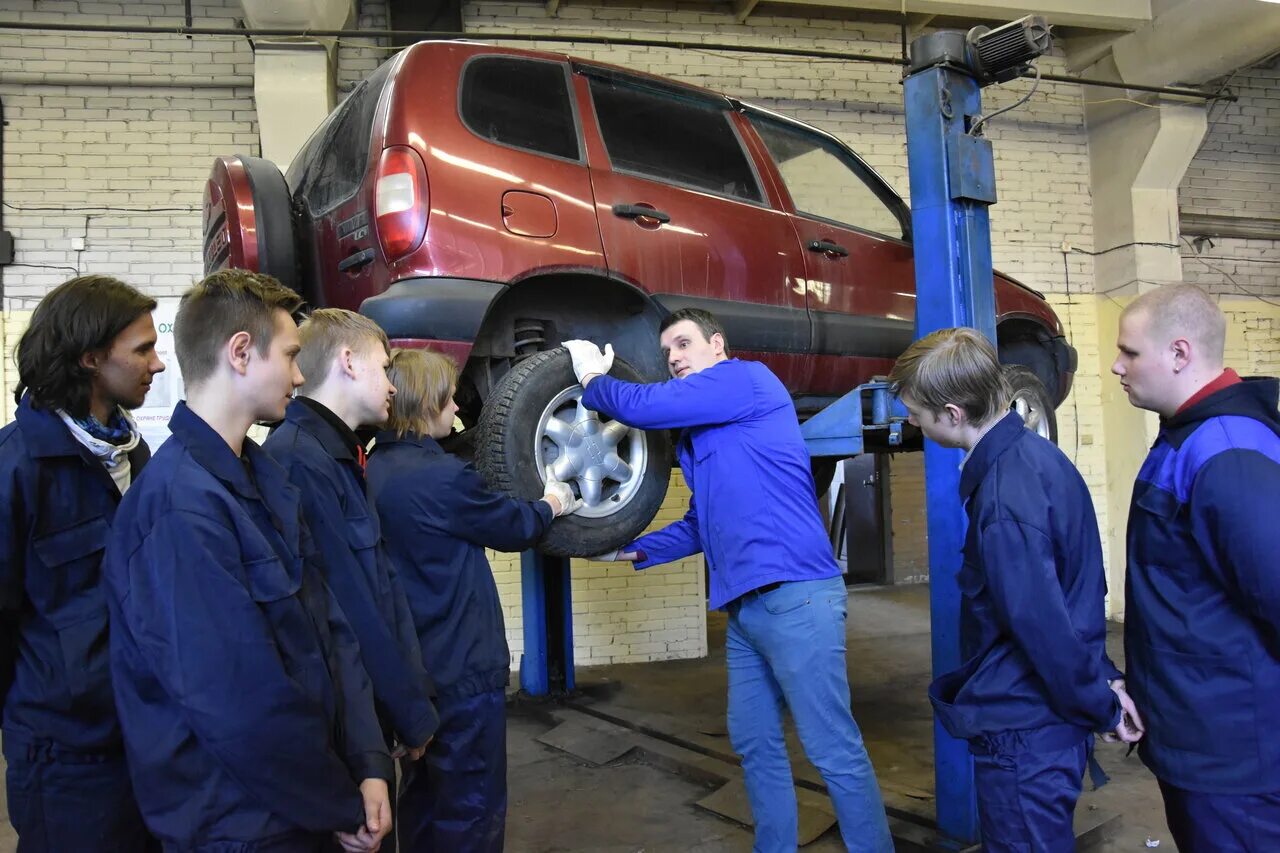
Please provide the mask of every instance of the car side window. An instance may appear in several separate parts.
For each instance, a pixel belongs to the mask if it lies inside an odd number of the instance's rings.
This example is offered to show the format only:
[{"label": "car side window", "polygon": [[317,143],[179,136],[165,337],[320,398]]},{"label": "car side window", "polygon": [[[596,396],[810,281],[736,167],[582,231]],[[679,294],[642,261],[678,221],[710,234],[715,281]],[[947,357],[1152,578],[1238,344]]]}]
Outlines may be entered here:
[{"label": "car side window", "polygon": [[897,238],[903,238],[904,224],[897,214],[904,208],[890,203],[873,188],[868,170],[830,139],[781,122],[757,115],[749,115],[750,119],[777,165],[797,212]]},{"label": "car side window", "polygon": [[305,146],[304,153],[313,160],[303,179],[303,194],[312,212],[316,214],[324,212],[350,197],[363,183],[368,164],[375,113],[393,63],[389,60],[352,91],[322,128],[323,137]]},{"label": "car side window", "polygon": [[572,160],[580,160],[579,139],[569,92],[566,66],[554,62],[487,55],[470,61],[464,70],[459,101],[459,112],[463,122],[476,135],[500,144]]},{"label": "car side window", "polygon": [[648,87],[619,80],[590,77],[590,89],[603,140],[614,169],[758,203],[764,199],[749,159],[732,125],[727,107],[711,99]]}]

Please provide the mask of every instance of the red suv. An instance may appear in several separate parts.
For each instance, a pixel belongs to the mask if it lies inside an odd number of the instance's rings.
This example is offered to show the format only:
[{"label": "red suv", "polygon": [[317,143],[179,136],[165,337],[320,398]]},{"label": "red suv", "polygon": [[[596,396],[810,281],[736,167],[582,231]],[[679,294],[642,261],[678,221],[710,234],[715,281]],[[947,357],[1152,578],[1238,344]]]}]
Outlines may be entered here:
[{"label": "red suv", "polygon": [[[912,339],[915,291],[909,212],[901,199],[854,152],[830,134],[768,110],[679,82],[561,55],[459,42],[422,42],[398,53],[358,86],[315,132],[284,175],[269,161],[247,157],[218,158],[205,190],[205,270],[234,266],[269,272],[303,293],[311,304],[355,308],[378,321],[400,347],[428,347],[450,354],[462,368],[457,397],[478,465],[495,486],[525,497],[539,496],[544,464],[575,485],[587,503],[581,512],[554,524],[544,550],[567,555],[597,554],[628,540],[651,520],[665,493],[671,461],[670,436],[628,429],[582,409],[562,340],[581,338],[612,342],[619,356],[613,373],[644,382],[668,378],[656,341],[661,318],[682,307],[708,308],[723,322],[733,354],[766,362],[791,391],[801,418],[887,369]],[[1030,423],[1051,434],[1054,408],[1070,390],[1076,358],[1055,315],[1039,294],[998,273],[996,277],[999,347]]]}]

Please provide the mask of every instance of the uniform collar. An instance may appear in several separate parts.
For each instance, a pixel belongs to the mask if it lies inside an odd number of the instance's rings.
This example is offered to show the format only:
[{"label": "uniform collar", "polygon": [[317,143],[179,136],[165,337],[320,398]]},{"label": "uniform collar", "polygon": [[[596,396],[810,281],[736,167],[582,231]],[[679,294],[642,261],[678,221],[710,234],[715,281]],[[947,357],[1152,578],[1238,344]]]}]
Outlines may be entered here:
[{"label": "uniform collar", "polygon": [[299,396],[289,403],[284,419],[316,438],[331,457],[342,460],[355,462],[359,454],[360,442],[355,432],[326,406],[313,399]]},{"label": "uniform collar", "polygon": [[[188,407],[185,401],[179,401],[168,425],[172,436],[180,441],[196,462],[230,489],[242,497],[261,500],[262,496],[254,482],[268,487],[276,479],[267,464],[268,458],[258,445],[246,436],[242,448],[242,455],[238,457],[224,439],[205,421]],[[252,469],[254,477],[250,479],[246,464]]]},{"label": "uniform collar", "polygon": [[437,441],[429,436],[410,433],[398,437],[396,432],[391,430],[380,430],[377,434],[373,452],[397,445],[406,445],[420,448],[432,454],[444,454],[443,450]]},{"label": "uniform collar", "polygon": [[1009,412],[986,433],[972,449],[962,469],[960,481],[960,494],[962,501],[968,500],[1001,454],[1022,437],[1026,430],[1021,418],[1016,412]]},{"label": "uniform collar", "polygon": [[22,398],[15,414],[15,418],[33,457],[83,456],[83,446],[76,440],[58,414],[54,410],[32,408],[30,395],[26,394]]},{"label": "uniform collar", "polygon": [[1263,422],[1280,436],[1280,416],[1277,412],[1277,402],[1280,385],[1274,377],[1245,377],[1239,382],[1228,385],[1179,411],[1169,418],[1162,418],[1160,431],[1157,441],[1164,439],[1176,450],[1206,419],[1223,416],[1239,416],[1248,417]]}]

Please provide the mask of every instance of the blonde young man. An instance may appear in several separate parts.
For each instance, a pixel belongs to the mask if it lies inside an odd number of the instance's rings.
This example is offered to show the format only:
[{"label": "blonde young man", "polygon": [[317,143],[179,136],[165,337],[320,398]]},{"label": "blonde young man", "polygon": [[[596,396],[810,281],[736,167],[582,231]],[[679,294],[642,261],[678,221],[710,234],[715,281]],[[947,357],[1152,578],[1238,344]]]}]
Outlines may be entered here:
[{"label": "blonde young man", "polygon": [[1243,379],[1223,365],[1226,319],[1211,297],[1192,285],[1170,285],[1141,295],[1122,314],[1113,369],[1133,405],[1161,415],[1160,432],[1135,482],[1128,527],[1125,640],[1134,696],[1148,723],[1148,734],[1138,753],[1159,780],[1168,822],[1181,851],[1280,851],[1280,734],[1275,726],[1280,700],[1280,426],[1276,378]]},{"label": "blonde young man", "polygon": [[1091,497],[1081,476],[1056,446],[1025,428],[1018,415],[1008,411],[1009,394],[994,347],[973,328],[942,329],[910,345],[889,376],[913,423],[933,442],[966,451],[959,494],[968,518],[963,565],[957,579],[962,595],[960,636],[962,667],[935,680],[928,691],[941,724],[955,737],[968,740],[975,757],[975,775],[983,848],[989,851],[1074,851],[1072,819],[1096,732],[1108,732],[1128,742],[1141,737],[1141,723],[1123,688],[1123,677],[1105,654],[1105,583],[1100,539]]},{"label": "blonde young man", "polygon": [[357,636],[364,665],[370,677],[387,746],[418,759],[440,723],[431,699],[433,688],[424,666],[406,594],[384,550],[379,520],[366,498],[365,449],[355,430],[385,423],[395,390],[387,376],[390,357],[387,335],[371,320],[349,310],[317,309],[300,325],[298,363],[305,379],[295,399],[288,404],[284,420],[264,442],[264,449],[287,470],[290,482],[300,490],[304,517],[322,558],[326,579]]},{"label": "blonde young man", "polygon": [[131,775],[146,825],[171,851],[307,853],[331,850],[335,835],[346,851],[373,851],[391,828],[389,790],[394,768],[379,731],[368,681],[349,627],[322,579],[307,527],[301,517],[300,495],[277,463],[245,436],[253,422],[281,420],[295,388],[304,381],[295,361],[300,346],[292,313],[302,300],[271,277],[226,269],[207,277],[184,294],[175,323],[175,347],[188,392],[169,421],[172,434],[122,499],[104,561],[114,691]]}]

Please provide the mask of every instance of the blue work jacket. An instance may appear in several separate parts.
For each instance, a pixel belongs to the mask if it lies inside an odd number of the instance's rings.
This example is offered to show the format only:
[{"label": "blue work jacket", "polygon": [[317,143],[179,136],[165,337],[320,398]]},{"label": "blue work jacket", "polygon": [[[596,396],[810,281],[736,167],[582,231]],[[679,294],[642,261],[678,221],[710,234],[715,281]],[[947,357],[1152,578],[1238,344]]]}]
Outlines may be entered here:
[{"label": "blue work jacket", "polygon": [[392,767],[374,711],[373,699],[354,637],[315,564],[315,552],[301,514],[299,494],[278,464],[247,438],[239,459],[223,439],[182,402],[169,422],[172,434],[122,501],[107,547],[104,570],[112,621],[110,641],[114,686],[132,779],[147,827],[169,845],[182,849],[210,841],[250,842],[288,833],[354,831],[364,820],[359,780],[392,777]]},{"label": "blue work jacket", "polygon": [[1249,379],[1221,390],[1166,420],[1135,482],[1129,519],[1125,633],[1128,686],[1148,728],[1138,752],[1158,778],[1185,790],[1225,794],[1280,793],[1280,571],[1280,417],[1277,413],[1277,379]]},{"label": "blue work jacket", "polygon": [[474,467],[447,453],[430,436],[398,436],[386,430],[378,435],[367,466],[370,497],[384,524],[384,543],[407,593],[424,659],[431,661],[433,677],[441,699],[459,698],[505,688],[509,678],[510,656],[498,591],[484,548],[510,552],[528,549],[543,535],[554,517],[547,502],[516,500],[490,490]]},{"label": "blue work jacket", "polygon": [[1036,730],[1024,739],[1034,748],[1036,735],[1059,743],[1075,729],[1082,740],[1092,732],[1112,730],[1119,724],[1121,709],[1108,681],[1122,677],[1106,654],[1105,578],[1099,532],[1090,493],[1079,472],[1055,445],[1025,428],[1018,414],[1008,413],[975,445],[961,472],[960,491],[968,521],[958,582],[961,598],[960,621],[961,668],[937,678],[928,691],[941,723],[955,737],[972,740],[1006,731]]},{"label": "blue work jacket", "polygon": [[416,632],[405,592],[383,547],[380,523],[366,496],[364,470],[337,429],[301,400],[290,402],[285,419],[264,442],[263,449],[285,468],[292,483],[300,490],[304,517],[320,555],[325,578],[356,635],[382,719],[406,746],[420,747],[433,735],[440,721],[430,698],[433,688],[424,666]]},{"label": "blue work jacket", "polygon": [[645,429],[683,429],[677,448],[678,461],[692,493],[685,518],[626,545],[626,550],[640,549],[646,557],[634,567],[641,569],[704,552],[710,573],[710,606],[715,610],[757,587],[775,582],[823,579],[840,575],[817,504],[809,457],[790,395],[775,375],[760,362],[727,359],[688,377],[654,384],[635,384],[604,375],[592,381],[583,394],[584,405],[634,427]]},{"label": "blue work jacket", "polygon": [[[16,412],[16,420],[0,430],[0,648],[0,695],[3,699],[3,731],[28,740],[47,740],[66,750],[90,753],[118,753],[123,746],[112,694],[107,646],[108,612],[100,581],[103,550],[122,495],[103,464],[76,440],[56,412],[33,408],[25,395]],[[142,441],[128,457],[134,479],[150,456]]]}]

